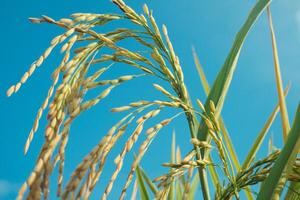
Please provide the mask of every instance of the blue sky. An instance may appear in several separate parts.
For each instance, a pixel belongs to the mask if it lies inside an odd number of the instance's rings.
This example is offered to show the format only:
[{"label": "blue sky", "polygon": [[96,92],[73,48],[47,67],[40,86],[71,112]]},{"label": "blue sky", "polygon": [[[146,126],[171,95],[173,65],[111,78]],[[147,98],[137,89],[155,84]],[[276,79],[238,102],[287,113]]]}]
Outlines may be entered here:
[{"label": "blue sky", "polygon": [[[13,199],[19,187],[29,174],[32,169],[43,139],[43,126],[38,132],[27,155],[23,156],[23,146],[30,130],[37,111],[46,95],[47,89],[50,85],[50,75],[59,60],[57,54],[50,56],[46,62],[22,88],[19,93],[10,98],[5,97],[5,90],[17,81],[28,68],[33,61],[46,49],[51,39],[62,31],[58,28],[50,25],[36,25],[28,23],[27,18],[31,16],[38,17],[45,14],[57,19],[66,17],[75,12],[92,12],[97,13],[118,12],[117,8],[108,0],[46,0],[42,1],[2,0],[1,5],[1,57],[0,110],[1,114],[0,167],[0,199]],[[195,47],[211,85],[228,53],[235,35],[243,23],[255,0],[246,1],[234,0],[213,0],[209,1],[197,0],[182,1],[178,0],[169,1],[149,0],[139,1],[127,0],[126,3],[142,13],[141,7],[145,1],[153,11],[158,24],[166,24],[176,52],[180,58],[185,75],[186,84],[193,98],[199,98],[204,101],[205,97],[194,66],[190,47]],[[227,98],[222,113],[236,148],[241,161],[245,156],[253,141],[277,102],[277,98],[273,67],[270,36],[267,24],[266,12],[263,14],[251,31],[243,47],[237,69]],[[66,177],[68,177],[74,168],[85,154],[99,141],[101,137],[123,114],[109,114],[110,108],[123,105],[129,102],[140,99],[155,99],[158,94],[151,86],[152,80],[142,81],[138,80],[114,91],[111,97],[92,110],[85,113],[74,124],[67,152],[66,165]],[[277,37],[284,84],[291,80],[292,86],[287,101],[291,122],[299,100],[300,84],[300,3],[292,0],[275,0],[272,4],[273,19]],[[189,150],[189,134],[184,117],[177,119],[159,134],[141,163],[152,178],[165,171],[159,164],[169,160],[171,131],[175,129],[178,142],[184,153]],[[103,179],[98,185],[93,200],[102,192],[115,165],[111,161],[106,167]],[[275,145],[281,147],[281,129],[279,117],[269,133],[274,135]],[[111,199],[116,198],[127,174],[129,165],[125,165]],[[109,158],[112,160],[121,147],[120,143]],[[115,77],[122,72],[115,71],[107,76]],[[267,147],[260,152],[260,156],[266,155]],[[132,161],[133,154],[128,156],[127,162]],[[167,113],[162,117],[169,117]],[[45,124],[44,118],[41,124]],[[55,177],[52,182],[56,181]]]}]

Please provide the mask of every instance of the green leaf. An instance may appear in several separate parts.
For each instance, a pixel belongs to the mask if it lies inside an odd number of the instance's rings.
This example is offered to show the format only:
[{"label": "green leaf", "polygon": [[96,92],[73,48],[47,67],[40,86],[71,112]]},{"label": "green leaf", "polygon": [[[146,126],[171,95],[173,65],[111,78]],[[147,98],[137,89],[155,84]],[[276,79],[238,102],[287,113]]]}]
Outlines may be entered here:
[{"label": "green leaf", "polygon": [[[181,147],[177,146],[176,155],[176,162],[179,163],[181,162],[181,153],[180,148]],[[181,178],[180,176],[177,182],[179,182],[183,185],[187,184],[186,183],[185,176],[181,176]],[[175,188],[177,188],[176,185]]]},{"label": "green leaf", "polygon": [[176,190],[176,199],[182,199],[183,195],[183,186],[181,182],[182,181],[177,180],[175,184]]},{"label": "green leaf", "polygon": [[[176,155],[176,142],[175,131],[173,131],[172,136],[171,152],[171,163],[175,163]],[[173,181],[170,185],[170,189],[168,197],[169,200],[173,200],[174,198],[174,183]],[[171,171],[174,169],[170,169]]]},{"label": "green leaf", "polygon": [[[218,120],[220,127],[220,129],[224,139],[226,145],[230,156],[233,161],[233,163],[237,172],[239,172],[241,167],[240,166],[239,160],[233,145],[226,127],[221,115]],[[201,65],[195,50],[194,47],[192,51],[193,53],[194,60],[201,82],[201,83],[206,95],[208,95],[210,91],[210,87],[203,69]],[[210,175],[211,175],[215,188],[218,187],[219,182],[220,183],[217,172],[213,166],[209,166]],[[249,187],[248,190],[245,190],[246,195],[248,199],[252,200],[254,198],[251,192]],[[211,158],[209,155],[209,159],[211,160]]]},{"label": "green leaf", "polygon": [[[226,145],[228,147],[229,153],[232,159],[236,169],[238,172],[240,169],[240,164],[238,160],[237,156],[232,143],[224,122],[221,116],[220,116],[218,120],[220,125],[221,133],[223,134]],[[205,75],[204,71],[201,65],[198,57],[196,52],[194,48],[192,50],[195,64],[201,81],[201,84],[206,95],[208,95],[210,91],[210,87]],[[215,188],[217,188],[220,181],[217,173],[214,167],[212,166],[208,166],[209,171]],[[209,161],[212,162],[213,162],[211,156],[209,156]],[[248,196],[251,198],[250,196],[252,196],[251,193]]]},{"label": "green leaf", "polygon": [[[210,108],[209,104],[212,100],[216,106],[216,116],[218,116],[222,109],[225,99],[227,93],[234,73],[239,56],[239,54],[245,39],[249,31],[264,9],[270,4],[271,0],[259,0],[255,5],[251,11],[246,21],[240,30],[237,34],[234,42],[229,54],[215,80],[211,90],[206,101],[205,105],[205,109],[210,113]],[[208,140],[208,129],[203,119],[199,125],[198,132],[198,139],[202,140]],[[202,151],[202,156],[204,156],[204,151]]]},{"label": "green leaf", "polygon": [[140,169],[138,166],[136,170],[137,177],[137,181],[138,183],[140,196],[141,200],[150,200],[150,198],[148,192],[146,188],[145,183],[141,175]]},{"label": "green leaf", "polygon": [[[264,126],[257,137],[248,154],[242,166],[242,169],[244,169],[248,168],[254,159],[257,153],[260,148],[263,141],[269,129],[273,123],[279,110],[280,105],[278,103],[269,117]],[[285,95],[287,95],[289,88],[289,86],[288,86],[285,91]]]},{"label": "green leaf", "polygon": [[[229,54],[215,80],[211,90],[206,101],[205,106],[206,111],[210,112],[210,100],[216,105],[216,110],[215,114],[217,118],[221,112],[225,99],[227,93],[233,76],[242,46],[247,35],[249,31],[265,8],[270,4],[271,0],[259,0],[255,5],[248,16],[247,20],[243,25],[240,30],[237,34],[234,42]],[[204,120],[202,119],[198,127],[197,138],[202,141],[210,141],[208,132],[208,128]],[[205,181],[205,173],[203,170],[199,170],[199,174],[201,178],[201,184],[207,187],[207,183]],[[207,152],[202,148],[201,153],[202,158],[207,158]],[[207,196],[204,195],[205,198],[208,199]]]},{"label": "green leaf", "polygon": [[195,48],[192,48],[192,52],[194,61],[199,77],[204,91],[206,95],[208,95],[210,91],[210,87],[207,79],[202,66],[199,60],[199,58],[196,52]]},{"label": "green leaf", "polygon": [[[213,184],[215,188],[219,187],[220,183],[220,180],[217,172],[214,166],[212,165],[208,165],[208,169],[210,173],[210,175],[212,179]],[[209,162],[214,163],[211,156],[209,154],[208,160]]]},{"label": "green leaf", "polygon": [[287,135],[290,129],[288,114],[285,101],[283,89],[282,82],[280,67],[278,52],[275,34],[273,25],[272,20],[271,12],[269,6],[267,10],[267,11],[269,22],[269,26],[271,34],[272,42],[272,46],[274,63],[274,67],[276,79],[276,83],[278,96],[279,100],[281,117],[282,123],[283,133],[283,137],[284,141],[286,141]]},{"label": "green leaf", "polygon": [[143,179],[147,184],[150,189],[154,195],[156,194],[158,190],[156,186],[148,176],[144,170],[139,166],[138,165],[139,172],[141,175]]},{"label": "green leaf", "polygon": [[[283,92],[282,82],[280,66],[276,38],[274,28],[273,26],[271,12],[270,7],[268,7],[267,11],[271,36],[272,42],[272,48],[273,54],[274,66],[276,81],[277,90],[279,101],[280,106],[280,110],[282,126],[283,132],[282,130],[283,138],[284,142],[286,142],[287,135],[290,129],[289,119]],[[276,198],[280,198],[279,197],[283,188],[279,185],[278,188],[276,192]],[[292,184],[290,188],[288,194],[292,192],[291,188],[292,189],[295,189],[296,186],[297,188],[296,184]],[[286,181],[285,182],[284,176],[281,181],[280,185],[284,185]]]},{"label": "green leaf", "polygon": [[197,191],[197,187],[199,187],[199,176],[195,175],[194,176],[194,177],[192,181],[190,191],[188,197],[188,199],[192,200],[195,199],[196,191]]},{"label": "green leaf", "polygon": [[300,105],[299,103],[298,107],[294,121],[293,125],[288,135],[287,141],[283,149],[280,154],[271,170],[269,175],[263,183],[257,198],[258,200],[262,200],[269,199],[273,195],[278,183],[281,178],[284,171],[289,172],[289,171],[292,167],[295,160],[300,147]]},{"label": "green leaf", "polygon": [[[240,164],[235,150],[231,140],[228,132],[225,125],[224,121],[221,116],[220,116],[218,120],[220,126],[221,132],[224,138],[225,143],[228,149],[230,155],[233,161],[233,163],[237,172],[240,170]],[[195,51],[195,49],[193,49],[193,55],[195,64],[201,81],[201,83],[206,95],[208,95],[210,91],[210,87],[205,75],[204,71],[201,65],[197,55]]]}]

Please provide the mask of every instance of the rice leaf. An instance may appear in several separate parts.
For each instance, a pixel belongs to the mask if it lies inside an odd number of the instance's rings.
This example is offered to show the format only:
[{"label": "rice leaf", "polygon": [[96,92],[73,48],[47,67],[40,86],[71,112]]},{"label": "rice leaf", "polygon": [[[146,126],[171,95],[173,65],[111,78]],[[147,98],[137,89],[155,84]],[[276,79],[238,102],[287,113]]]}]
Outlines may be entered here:
[{"label": "rice leaf", "polygon": [[[210,104],[211,100],[216,106],[215,116],[218,117],[222,109],[225,99],[227,93],[235,70],[239,55],[241,49],[245,39],[249,31],[264,9],[270,4],[271,0],[259,0],[251,11],[246,21],[240,30],[237,34],[234,42],[229,54],[215,80],[211,90],[206,101],[205,106],[206,111],[210,112]],[[208,141],[210,140],[208,132],[208,128],[204,120],[202,119],[198,127],[197,138],[202,141]],[[201,177],[201,181],[202,185],[206,186],[205,177],[205,173],[200,169],[199,174]],[[203,148],[201,152],[203,158],[206,158],[205,151]]]},{"label": "rice leaf", "polygon": [[[233,145],[226,127],[221,115],[218,119],[219,125],[220,125],[220,129],[224,139],[226,145],[230,156],[233,161],[233,163],[237,172],[239,172],[241,168],[239,160]],[[203,69],[198,57],[194,48],[192,49],[195,65],[196,66],[201,82],[201,84],[203,88],[206,95],[208,95],[210,91],[210,87]],[[217,173],[214,167],[210,166],[209,165],[209,169],[215,188],[217,188],[219,183],[220,183]],[[255,199],[250,191],[251,190],[245,190],[246,195],[248,199]]]},{"label": "rice leaf", "polygon": [[210,87],[204,71],[199,59],[199,58],[194,47],[192,47],[192,52],[195,65],[201,82],[203,88],[206,95],[208,95],[210,90]]},{"label": "rice leaf", "polygon": [[[177,146],[176,157],[176,161],[177,163],[181,162],[181,156],[182,158],[181,153],[180,148],[181,147]],[[177,182],[179,182],[183,185],[187,184],[186,183],[185,176],[181,176],[178,180]],[[177,188],[177,187],[178,186],[174,187]]]},{"label": "rice leaf", "polygon": [[262,200],[269,199],[274,193],[277,187],[278,183],[281,178],[285,170],[288,174],[289,169],[290,170],[294,163],[298,152],[300,147],[300,104],[298,104],[296,115],[294,120],[293,125],[288,135],[288,137],[285,145],[271,170],[269,175],[263,183],[261,187],[257,198],[258,200]]},{"label": "rice leaf", "polygon": [[158,190],[156,186],[148,176],[144,170],[139,166],[137,167],[139,171],[139,172],[141,175],[143,179],[147,184],[149,188],[155,196],[155,194],[156,194]]},{"label": "rice leaf", "polygon": [[[212,165],[208,165],[208,169],[210,173],[210,175],[212,179],[213,184],[215,188],[219,187],[220,181],[218,174],[214,166]],[[209,162],[214,163],[211,156],[209,154],[208,160]]]},{"label": "rice leaf", "polygon": [[[245,39],[249,31],[256,21],[264,9],[270,4],[271,0],[259,0],[255,5],[251,11],[246,21],[240,30],[237,34],[235,40],[228,56],[225,62],[217,76],[211,89],[205,104],[205,108],[209,113],[210,107],[209,105],[211,100],[216,106],[216,116],[218,116],[222,109],[225,99],[227,93],[234,73],[239,56],[239,54]],[[203,119],[199,125],[198,132],[198,139],[205,140],[209,139],[208,136],[207,127]],[[204,151],[202,151],[202,156],[204,156]]]},{"label": "rice leaf", "polygon": [[175,182],[176,192],[176,199],[182,199],[183,195],[183,185],[181,184],[181,180],[180,182],[179,180]]},{"label": "rice leaf", "polygon": [[[241,170],[240,169],[240,164],[239,162],[232,143],[224,122],[221,116],[220,116],[218,120],[220,125],[221,132],[223,133],[225,143],[228,148],[229,152],[237,171]],[[210,91],[210,87],[205,75],[205,74],[196,52],[194,48],[192,50],[195,64],[201,81],[201,84],[206,95],[208,95]],[[211,177],[215,188],[219,187],[219,183],[220,183],[219,177],[215,167],[214,167],[210,165],[208,168]],[[247,191],[246,191],[248,199],[253,199],[251,193]],[[213,163],[211,156],[209,154],[209,161]]]},{"label": "rice leaf", "polygon": [[283,133],[283,137],[284,141],[286,141],[287,135],[290,129],[288,114],[285,101],[283,89],[282,82],[280,67],[279,59],[278,55],[278,51],[277,47],[276,38],[272,21],[272,18],[270,9],[268,6],[267,11],[269,22],[269,26],[271,34],[272,42],[272,46],[274,63],[274,67],[276,79],[277,92],[278,94],[280,109],[282,123]]},{"label": "rice leaf", "polygon": [[140,169],[138,166],[136,170],[137,177],[137,181],[138,183],[140,196],[141,200],[150,200],[150,198],[148,192],[146,188],[145,183],[143,179],[141,174]]},{"label": "rice leaf", "polygon": [[[232,158],[234,166],[238,172],[240,169],[240,164],[235,150],[231,140],[228,132],[225,125],[224,121],[221,116],[220,116],[218,120],[220,125],[221,133],[223,134],[225,143],[227,147],[231,158]],[[204,90],[206,95],[208,95],[210,91],[210,87],[205,75],[204,71],[201,65],[197,55],[194,49],[193,50],[193,55],[195,64]]]},{"label": "rice leaf", "polygon": [[199,188],[199,176],[195,175],[192,181],[190,191],[188,197],[188,199],[193,200],[191,199],[195,199],[197,188],[198,186]]},{"label": "rice leaf", "polygon": [[[279,102],[274,109],[266,122],[264,126],[258,135],[247,156],[244,162],[243,161],[242,169],[244,169],[248,168],[254,159],[258,151],[259,150],[264,139],[275,119],[280,108]],[[287,95],[289,88],[289,86],[288,86],[285,91],[285,96]]]},{"label": "rice leaf", "polygon": [[[275,33],[272,21],[272,17],[270,7],[268,7],[267,10],[268,19],[272,42],[272,47],[274,63],[274,67],[276,80],[276,84],[277,90],[280,106],[280,110],[283,133],[282,131],[284,143],[285,142],[286,142],[287,135],[290,129],[290,127],[287,109],[286,107],[286,103],[284,98],[282,86],[282,82],[280,66],[276,38]],[[280,196],[280,194],[283,188],[279,186],[276,192],[276,196]],[[283,182],[279,185],[283,185],[285,184],[285,180],[284,178],[280,181]],[[292,189],[297,185],[293,184],[292,183],[291,188]],[[290,192],[293,190],[288,190]]]}]

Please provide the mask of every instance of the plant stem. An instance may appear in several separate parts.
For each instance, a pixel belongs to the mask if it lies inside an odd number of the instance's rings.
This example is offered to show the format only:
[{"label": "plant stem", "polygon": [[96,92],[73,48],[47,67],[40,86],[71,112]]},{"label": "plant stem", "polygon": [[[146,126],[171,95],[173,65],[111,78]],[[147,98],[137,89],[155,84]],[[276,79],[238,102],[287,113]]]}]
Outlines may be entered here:
[{"label": "plant stem", "polygon": [[[207,177],[206,169],[203,167],[198,167],[198,172],[201,186],[203,198],[205,200],[210,200],[210,193],[208,184]],[[195,124],[199,125],[198,124],[198,122],[195,116],[191,110],[186,110],[185,114],[188,122],[191,136],[191,138],[197,138],[197,134],[195,131]],[[200,150],[198,146],[194,145],[194,149],[196,152],[196,158],[197,160],[201,160],[202,158]],[[185,97],[181,94],[183,97],[183,101],[187,104],[189,108],[192,107],[191,101],[190,100],[188,96]],[[185,87],[185,85],[181,85],[181,87]],[[180,91],[182,91],[182,88],[180,88]]]},{"label": "plant stem", "polygon": [[[208,185],[206,169],[203,167],[199,167],[198,170],[200,181],[201,186],[202,190],[203,199],[206,200],[210,200],[210,193]],[[196,119],[191,113],[187,113],[186,115],[189,125],[190,132],[191,134],[191,138],[195,138],[196,136],[195,131],[194,133],[195,128],[194,127],[194,123]],[[197,160],[201,160],[202,159],[199,147],[198,147],[194,145],[194,149],[196,152],[196,156]]]}]

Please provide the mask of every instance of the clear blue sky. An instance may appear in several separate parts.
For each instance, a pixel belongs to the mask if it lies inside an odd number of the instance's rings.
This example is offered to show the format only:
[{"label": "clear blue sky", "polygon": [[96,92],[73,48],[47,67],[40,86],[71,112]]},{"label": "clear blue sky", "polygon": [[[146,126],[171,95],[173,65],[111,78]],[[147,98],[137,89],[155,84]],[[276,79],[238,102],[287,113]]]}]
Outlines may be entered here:
[{"label": "clear blue sky", "polygon": [[[13,199],[19,187],[31,172],[43,138],[43,127],[39,130],[26,157],[23,153],[23,146],[30,130],[37,111],[47,93],[47,89],[50,85],[50,75],[58,61],[58,54],[52,55],[27,83],[21,89],[19,93],[10,98],[6,98],[5,93],[6,89],[17,81],[33,62],[47,47],[51,38],[62,32],[59,28],[49,25],[38,25],[30,24],[26,19],[31,16],[36,17],[46,14],[56,19],[67,17],[74,12],[92,12],[97,13],[118,12],[117,8],[108,0],[47,0],[41,1],[1,0],[1,46],[0,111],[1,115],[0,164],[0,199]],[[127,4],[141,12],[144,1],[154,10],[154,15],[159,25],[166,24],[175,49],[181,60],[188,88],[193,98],[197,97],[204,101],[204,93],[201,88],[193,62],[191,51],[191,46],[195,47],[211,84],[228,53],[235,35],[243,23],[255,0],[245,1],[236,0],[216,1],[192,0],[188,1],[176,0],[171,1],[151,0],[137,1],[127,0]],[[270,37],[265,12],[251,31],[243,47],[237,69],[222,113],[236,148],[241,162],[277,101],[276,87],[274,77]],[[86,113],[77,120],[72,128],[66,159],[66,177],[68,177],[80,160],[97,142],[101,137],[116,121],[122,114],[108,114],[109,109],[115,106],[119,106],[138,99],[154,99],[158,93],[150,86],[151,80],[144,82],[139,81],[131,83],[114,91],[111,97],[92,110]],[[299,99],[300,85],[300,3],[292,0],[275,0],[272,4],[273,19],[278,41],[278,45],[284,83],[291,81],[292,85],[287,101],[291,122]],[[189,148],[189,135],[185,119],[180,117],[167,128],[161,131],[142,162],[143,166],[153,179],[165,170],[158,164],[169,160],[170,150],[170,140],[172,129],[176,130],[177,141],[185,153]],[[103,191],[114,165],[112,160],[120,148],[119,144],[105,169],[105,176],[98,185],[93,200]],[[275,125],[271,128],[270,133],[274,135],[275,145],[281,146],[281,130],[280,121],[278,118]],[[129,165],[125,165],[121,178],[112,194],[111,199],[116,198],[127,174]],[[260,156],[266,155],[266,147],[260,152]],[[130,162],[133,156],[131,153],[126,161]],[[117,74],[111,73],[108,77],[117,77]],[[52,182],[56,181],[55,177]]]}]

